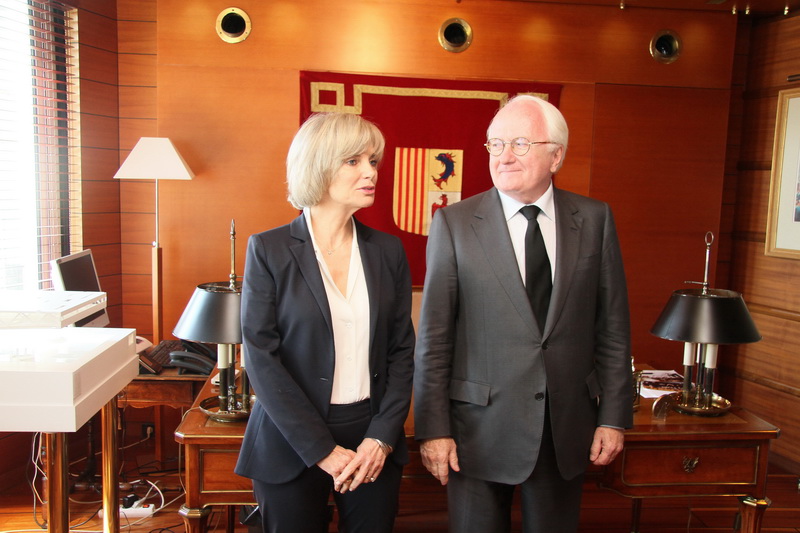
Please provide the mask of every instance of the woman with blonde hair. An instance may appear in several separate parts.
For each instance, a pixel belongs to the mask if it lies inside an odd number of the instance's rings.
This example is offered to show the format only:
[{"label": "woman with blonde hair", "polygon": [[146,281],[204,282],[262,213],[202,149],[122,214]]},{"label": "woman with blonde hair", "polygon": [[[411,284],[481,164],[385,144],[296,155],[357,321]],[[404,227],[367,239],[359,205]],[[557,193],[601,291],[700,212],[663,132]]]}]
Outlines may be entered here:
[{"label": "woman with blonde hair", "polygon": [[410,316],[412,279],[400,239],[361,224],[353,215],[374,203],[378,169],[386,141],[376,125],[354,114],[333,113],[313,115],[299,128],[287,155],[288,200],[303,212],[289,224],[249,237],[242,296],[242,326],[246,365],[257,399],[247,426],[236,472],[252,479],[266,533],[323,533],[328,531],[328,501],[332,492],[338,509],[340,530],[350,533],[389,533],[393,526],[403,465],[409,462],[403,427],[409,409],[413,371],[414,332]]}]

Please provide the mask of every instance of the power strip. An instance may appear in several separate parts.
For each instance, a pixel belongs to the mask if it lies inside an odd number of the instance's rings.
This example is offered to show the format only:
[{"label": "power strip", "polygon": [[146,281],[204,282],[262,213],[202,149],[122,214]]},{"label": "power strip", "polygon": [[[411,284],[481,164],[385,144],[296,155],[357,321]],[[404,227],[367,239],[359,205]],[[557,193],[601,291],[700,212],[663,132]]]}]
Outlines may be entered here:
[{"label": "power strip", "polygon": [[[143,504],[139,507],[130,507],[128,508],[120,507],[119,512],[121,518],[140,518],[152,516],[154,513],[155,507],[151,504]],[[103,519],[103,509],[100,509],[98,514],[99,518]]]}]

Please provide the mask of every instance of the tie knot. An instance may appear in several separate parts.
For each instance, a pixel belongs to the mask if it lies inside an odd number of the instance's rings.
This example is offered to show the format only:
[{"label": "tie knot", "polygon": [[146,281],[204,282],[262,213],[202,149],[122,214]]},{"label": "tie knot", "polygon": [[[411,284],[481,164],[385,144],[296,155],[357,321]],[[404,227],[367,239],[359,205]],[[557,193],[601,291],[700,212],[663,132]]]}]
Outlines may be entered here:
[{"label": "tie knot", "polygon": [[520,211],[526,219],[531,220],[535,220],[541,210],[538,206],[534,205],[526,205],[520,209]]}]

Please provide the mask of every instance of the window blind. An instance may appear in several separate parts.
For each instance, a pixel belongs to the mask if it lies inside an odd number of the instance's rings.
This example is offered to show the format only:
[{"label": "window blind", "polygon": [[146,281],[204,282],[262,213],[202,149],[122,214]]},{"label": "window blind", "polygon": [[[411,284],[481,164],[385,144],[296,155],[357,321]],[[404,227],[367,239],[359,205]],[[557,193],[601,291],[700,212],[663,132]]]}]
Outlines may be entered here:
[{"label": "window blind", "polygon": [[50,287],[49,261],[82,249],[80,171],[78,147],[79,115],[77,92],[77,10],[55,0],[4,0],[0,6],[0,143],[0,289],[40,289]]}]

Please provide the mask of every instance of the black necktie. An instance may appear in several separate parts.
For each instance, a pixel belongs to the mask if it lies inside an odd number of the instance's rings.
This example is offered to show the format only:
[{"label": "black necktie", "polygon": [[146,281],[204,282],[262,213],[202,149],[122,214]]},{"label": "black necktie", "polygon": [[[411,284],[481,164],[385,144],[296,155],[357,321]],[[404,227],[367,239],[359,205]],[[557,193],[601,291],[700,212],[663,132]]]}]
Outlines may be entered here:
[{"label": "black necktie", "polygon": [[543,330],[548,310],[552,286],[551,267],[537,218],[541,208],[534,205],[523,206],[520,211],[528,221],[528,225],[525,237],[525,277],[526,289],[532,309],[541,330]]}]

